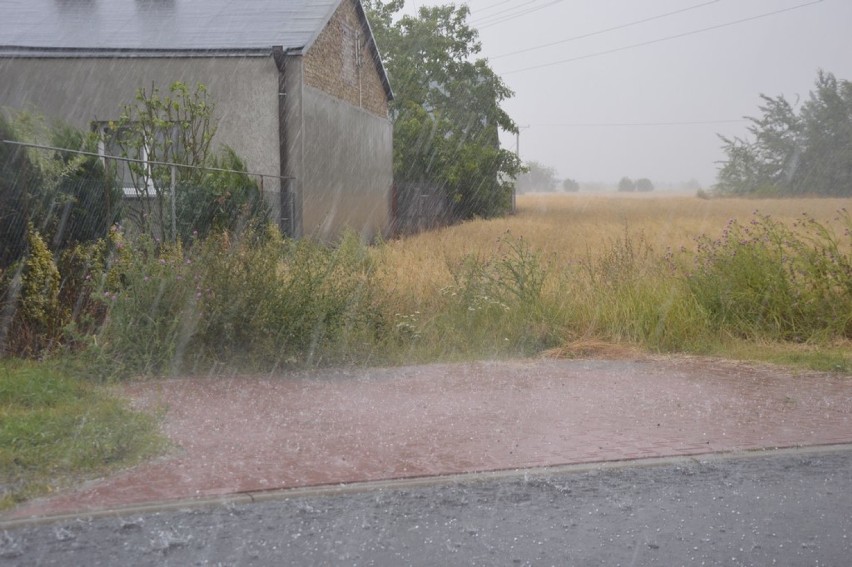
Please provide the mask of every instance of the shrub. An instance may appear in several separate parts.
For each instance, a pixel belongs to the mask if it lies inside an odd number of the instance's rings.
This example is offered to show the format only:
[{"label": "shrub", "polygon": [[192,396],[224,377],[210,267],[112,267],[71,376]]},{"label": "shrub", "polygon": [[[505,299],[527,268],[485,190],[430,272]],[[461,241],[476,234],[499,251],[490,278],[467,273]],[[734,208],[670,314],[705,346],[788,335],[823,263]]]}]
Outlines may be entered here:
[{"label": "shrub", "polygon": [[1,323],[6,333],[0,346],[5,354],[28,357],[39,356],[56,349],[60,344],[64,326],[67,322],[68,312],[61,304],[59,299],[60,275],[52,256],[39,233],[30,224],[27,234],[27,250],[19,265],[12,267],[0,282],[2,291],[0,302],[3,306]]},{"label": "shrub", "polygon": [[[0,147],[0,267],[7,266],[20,258],[26,248],[26,226],[31,222],[54,250],[69,248],[79,242],[91,241],[106,235],[108,228],[117,218],[121,193],[106,177],[100,160],[95,157],[69,152],[32,148],[2,143]],[[92,152],[96,151],[96,139],[61,123],[49,126],[42,117],[20,112],[12,121],[0,116],[0,139],[16,140]]]},{"label": "shrub", "polygon": [[359,357],[362,350],[350,343],[368,335],[380,311],[372,308],[371,260],[355,235],[349,235],[333,248],[308,240],[293,241],[282,238],[274,228],[263,234],[248,232],[239,240],[224,232],[185,249],[179,246],[157,248],[151,240],[143,239],[132,247],[132,258],[122,273],[123,284],[118,291],[104,290],[101,299],[107,306],[106,321],[92,342],[91,354],[102,375],[125,376],[132,374],[170,374],[201,369],[233,367],[270,369],[281,365],[318,364],[338,359],[350,352]]},{"label": "shrub", "polygon": [[95,357],[96,366],[100,371],[121,376],[131,373],[150,374],[163,374],[169,371],[176,360],[176,352],[183,342],[180,335],[192,332],[192,326],[196,318],[194,281],[190,259],[185,259],[181,245],[159,248],[149,237],[141,236],[132,245],[129,253],[132,260],[124,265],[119,277],[120,284],[117,290],[105,284],[96,300],[102,303],[106,311],[105,321],[98,331],[89,354]]},{"label": "shrub", "polygon": [[[852,255],[842,252],[837,236],[823,225],[807,217],[790,229],[769,216],[756,214],[748,225],[731,220],[719,239],[699,238],[693,272],[686,278],[698,302],[706,309],[717,327],[738,337],[801,341],[832,337],[852,337]],[[852,226],[848,212],[840,211],[846,226]]]},{"label": "shrub", "polygon": [[178,236],[185,242],[222,231],[241,232],[250,226],[263,226],[263,222],[268,219],[269,209],[256,183],[248,176],[245,164],[230,147],[224,147],[220,156],[212,158],[210,164],[211,169],[205,170],[204,175],[194,183],[186,183],[178,187],[176,208]]}]

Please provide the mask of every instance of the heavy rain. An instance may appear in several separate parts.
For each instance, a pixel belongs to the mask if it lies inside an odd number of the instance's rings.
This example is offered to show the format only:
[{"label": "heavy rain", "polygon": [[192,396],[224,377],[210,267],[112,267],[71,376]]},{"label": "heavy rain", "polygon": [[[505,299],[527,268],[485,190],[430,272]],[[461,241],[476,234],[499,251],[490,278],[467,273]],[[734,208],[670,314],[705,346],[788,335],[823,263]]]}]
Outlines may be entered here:
[{"label": "heavy rain", "polygon": [[849,65],[851,5],[837,0],[572,1],[254,0],[35,0],[0,3],[0,563],[16,565],[90,564],[717,565],[842,565],[852,556],[852,462],[852,69]]}]

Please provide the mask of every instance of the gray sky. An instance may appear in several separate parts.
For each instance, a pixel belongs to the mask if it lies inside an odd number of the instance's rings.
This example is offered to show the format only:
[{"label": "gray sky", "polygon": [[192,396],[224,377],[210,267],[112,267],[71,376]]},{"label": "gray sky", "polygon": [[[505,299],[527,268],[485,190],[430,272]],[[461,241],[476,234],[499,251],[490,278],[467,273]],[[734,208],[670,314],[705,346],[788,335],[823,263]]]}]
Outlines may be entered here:
[{"label": "gray sky", "polygon": [[[852,0],[468,0],[472,23],[480,32],[482,55],[517,94],[503,106],[523,129],[520,136],[520,153],[523,160],[534,160],[556,168],[560,177],[614,183],[623,176],[651,178],[656,184],[681,182],[694,178],[705,187],[714,184],[718,161],[724,157],[716,134],[745,135],[744,115],[758,115],[759,94],[784,95],[790,102],[805,98],[813,86],[819,67],[842,79],[852,80]],[[439,0],[406,0],[406,12],[414,12],[418,6],[446,4]],[[570,41],[565,40],[652,18],[650,21]],[[503,143],[514,150],[515,136],[503,136]],[[717,122],[710,124],[658,125],[685,122]],[[559,41],[550,47],[508,54]],[[675,39],[657,41],[680,34],[689,34]],[[728,25],[749,18],[753,20]]]}]

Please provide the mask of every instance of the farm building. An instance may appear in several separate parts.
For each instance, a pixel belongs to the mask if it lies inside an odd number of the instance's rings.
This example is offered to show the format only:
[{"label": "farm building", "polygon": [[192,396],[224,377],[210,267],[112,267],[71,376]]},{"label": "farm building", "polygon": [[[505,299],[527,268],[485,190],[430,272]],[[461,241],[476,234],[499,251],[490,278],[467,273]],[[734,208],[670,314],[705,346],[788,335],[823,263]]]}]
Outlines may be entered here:
[{"label": "farm building", "polygon": [[156,86],[163,92],[174,82],[205,85],[216,104],[217,143],[232,147],[251,171],[275,176],[264,181],[263,192],[284,234],[330,239],[347,226],[368,240],[389,229],[392,179],[392,126],[387,114],[392,92],[360,0],[30,0],[4,4],[0,32],[0,106],[16,109],[33,109],[84,130],[117,119],[124,105],[133,102],[137,89]]}]

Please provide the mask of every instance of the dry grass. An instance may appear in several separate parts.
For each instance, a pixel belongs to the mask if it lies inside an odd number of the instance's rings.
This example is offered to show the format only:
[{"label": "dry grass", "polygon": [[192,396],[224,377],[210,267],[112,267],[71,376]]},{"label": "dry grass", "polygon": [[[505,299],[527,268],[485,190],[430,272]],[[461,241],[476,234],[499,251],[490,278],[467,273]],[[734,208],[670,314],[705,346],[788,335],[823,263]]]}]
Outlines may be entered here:
[{"label": "dry grass", "polygon": [[562,264],[596,256],[628,232],[633,237],[643,236],[645,242],[661,255],[667,250],[694,249],[694,238],[702,234],[717,236],[731,218],[746,221],[757,211],[791,223],[804,213],[829,226],[833,226],[837,210],[843,207],[852,208],[852,199],[805,198],[801,199],[699,199],[693,196],[647,195],[573,195],[524,195],[518,197],[518,212],[513,216],[485,221],[473,221],[389,243],[382,251],[387,268],[385,285],[387,289],[423,300],[453,282],[448,267],[468,254],[491,255],[497,250],[499,239],[508,233],[524,239],[548,261]]},{"label": "dry grass", "polygon": [[566,342],[562,346],[545,350],[541,355],[546,358],[565,359],[605,358],[612,360],[643,360],[645,356],[640,349],[632,345],[625,345],[594,339],[585,339]]}]

